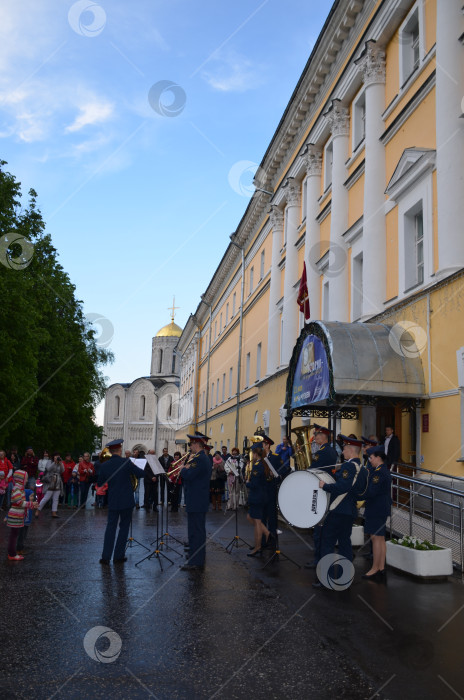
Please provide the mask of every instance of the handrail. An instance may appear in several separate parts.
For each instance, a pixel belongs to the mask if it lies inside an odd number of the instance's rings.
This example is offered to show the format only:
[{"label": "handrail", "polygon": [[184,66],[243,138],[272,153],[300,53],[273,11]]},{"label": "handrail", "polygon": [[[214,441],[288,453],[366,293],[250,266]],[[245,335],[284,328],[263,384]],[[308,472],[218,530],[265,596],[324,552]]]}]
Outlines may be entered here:
[{"label": "handrail", "polygon": [[455,480],[464,481],[464,476],[459,476],[447,474],[442,472],[438,472],[433,470],[426,469],[422,467],[418,467],[414,465],[398,462],[395,462],[395,466],[408,467],[406,468],[412,469],[419,472],[425,472],[429,474],[433,474],[438,476],[445,477]]},{"label": "handrail", "polygon": [[[426,514],[430,518],[431,532],[431,541],[435,544],[436,536],[436,529],[437,505],[444,506],[451,509],[449,516],[452,520],[447,520],[443,514],[439,514],[439,521],[444,529],[439,536],[454,542],[454,548],[459,547],[459,554],[452,559],[460,566],[461,580],[464,584],[464,491],[453,488],[438,485],[432,482],[425,482],[417,478],[392,471],[392,496],[396,495],[392,500],[392,509],[390,515],[390,532],[393,533],[393,505],[409,514],[409,534],[413,535],[414,523],[414,514],[423,518]],[[431,511],[418,509],[415,500],[420,497],[431,503]],[[398,497],[400,492],[404,494],[409,494],[409,500],[402,504]],[[459,541],[452,537],[451,533],[456,531],[456,526],[460,532]],[[449,495],[458,501],[453,503],[444,499]],[[418,529],[422,527],[420,523],[416,522]],[[423,492],[430,489],[431,494]],[[446,530],[451,531],[446,535]]]},{"label": "handrail", "polygon": [[424,488],[429,488],[440,491],[460,497],[464,497],[464,491],[460,491],[453,489],[436,485],[428,482],[424,482],[420,480],[400,474],[396,472],[391,472],[392,479],[402,479],[410,483],[414,483],[419,485]]}]

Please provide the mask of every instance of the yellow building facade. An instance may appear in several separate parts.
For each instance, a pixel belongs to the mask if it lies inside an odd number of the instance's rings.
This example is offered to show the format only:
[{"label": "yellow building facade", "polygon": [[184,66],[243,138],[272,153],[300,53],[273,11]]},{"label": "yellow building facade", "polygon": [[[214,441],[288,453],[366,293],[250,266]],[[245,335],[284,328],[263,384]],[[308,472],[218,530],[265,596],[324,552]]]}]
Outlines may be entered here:
[{"label": "yellow building facade", "polygon": [[[304,263],[307,271],[311,321],[329,324],[380,325],[389,330],[389,352],[402,355],[402,361],[420,361],[422,393],[405,401],[390,388],[382,397],[372,396],[358,405],[348,421],[341,410],[333,426],[341,432],[382,435],[386,424],[393,424],[401,442],[402,461],[451,474],[463,474],[464,410],[464,118],[464,20],[460,0],[338,0],[334,5],[254,178],[257,188],[204,294],[184,329],[178,347],[187,381],[181,379],[181,417],[177,438],[182,441],[191,428],[206,432],[215,448],[239,446],[261,425],[278,443],[287,427],[286,384],[293,351],[304,322],[296,301]],[[311,421],[309,415],[293,419],[293,427]],[[346,396],[341,403],[353,405]]]}]

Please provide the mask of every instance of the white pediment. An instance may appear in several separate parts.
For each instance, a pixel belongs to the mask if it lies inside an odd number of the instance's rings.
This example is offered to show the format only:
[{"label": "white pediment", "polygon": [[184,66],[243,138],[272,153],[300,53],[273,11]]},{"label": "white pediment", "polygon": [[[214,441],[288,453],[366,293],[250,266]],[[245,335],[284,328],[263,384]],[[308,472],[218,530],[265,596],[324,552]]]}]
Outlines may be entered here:
[{"label": "white pediment", "polygon": [[435,167],[436,151],[432,149],[411,147],[404,150],[395,169],[392,177],[389,182],[385,193],[389,196],[391,200],[397,200],[414,184],[426,173],[431,171]]}]

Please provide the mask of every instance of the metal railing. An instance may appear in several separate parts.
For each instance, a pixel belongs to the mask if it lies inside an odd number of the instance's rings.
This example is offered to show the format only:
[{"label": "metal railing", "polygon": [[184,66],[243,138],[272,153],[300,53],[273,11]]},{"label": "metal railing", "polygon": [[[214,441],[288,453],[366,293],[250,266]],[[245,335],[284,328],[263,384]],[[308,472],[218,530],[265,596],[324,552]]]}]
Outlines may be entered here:
[{"label": "metal railing", "polygon": [[[390,520],[390,533],[407,534],[428,540],[433,544],[451,548],[453,556],[453,564],[460,569],[464,578],[464,491],[454,488],[450,488],[392,471],[392,504]],[[427,470],[421,470],[437,476],[454,479],[464,482],[463,478],[450,476]]]}]

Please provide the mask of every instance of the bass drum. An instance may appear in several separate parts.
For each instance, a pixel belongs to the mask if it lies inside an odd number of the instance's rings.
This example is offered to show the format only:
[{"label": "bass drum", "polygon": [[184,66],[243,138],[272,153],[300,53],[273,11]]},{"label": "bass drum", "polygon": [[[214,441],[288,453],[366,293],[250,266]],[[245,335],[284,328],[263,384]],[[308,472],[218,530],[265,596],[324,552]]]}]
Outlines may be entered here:
[{"label": "bass drum", "polygon": [[319,479],[329,483],[335,483],[333,477],[322,470],[312,469],[308,471],[296,471],[285,478],[280,487],[278,495],[278,503],[280,511],[285,519],[290,525],[300,528],[311,528],[318,524],[327,512],[330,495],[319,487]]}]

